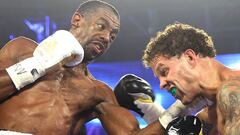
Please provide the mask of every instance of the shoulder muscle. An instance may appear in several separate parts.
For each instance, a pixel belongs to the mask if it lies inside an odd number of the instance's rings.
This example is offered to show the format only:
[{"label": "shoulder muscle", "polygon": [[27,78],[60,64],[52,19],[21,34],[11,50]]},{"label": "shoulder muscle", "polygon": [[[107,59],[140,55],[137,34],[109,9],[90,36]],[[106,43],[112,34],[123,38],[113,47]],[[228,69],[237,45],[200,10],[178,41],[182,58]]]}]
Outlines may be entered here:
[{"label": "shoulder muscle", "polygon": [[28,38],[24,37],[19,37],[9,41],[2,49],[1,47],[0,54],[0,68],[5,68],[22,60],[28,57],[31,57],[33,52],[37,45],[38,44],[34,41]]}]

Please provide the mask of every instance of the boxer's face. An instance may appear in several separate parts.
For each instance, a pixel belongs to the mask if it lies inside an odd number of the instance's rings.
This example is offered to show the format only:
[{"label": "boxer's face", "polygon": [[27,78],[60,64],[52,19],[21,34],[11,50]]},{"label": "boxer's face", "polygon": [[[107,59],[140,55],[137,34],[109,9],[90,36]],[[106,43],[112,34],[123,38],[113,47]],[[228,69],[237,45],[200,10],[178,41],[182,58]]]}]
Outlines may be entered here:
[{"label": "boxer's face", "polygon": [[162,56],[159,55],[154,58],[151,63],[151,67],[153,71],[155,76],[159,79],[160,83],[160,87],[161,89],[165,89],[172,93],[173,88],[176,87],[176,94],[172,94],[174,97],[180,100],[185,104],[189,104],[199,93],[198,83],[194,66],[186,55],[182,54],[180,58],[176,56],[174,57],[169,58]]},{"label": "boxer's face", "polygon": [[111,12],[108,10],[104,9],[100,9],[94,15],[90,16],[82,16],[81,20],[79,20],[79,27],[76,27],[75,32],[75,36],[81,44],[83,46],[85,55],[84,57],[84,61],[91,61],[95,59],[103,54],[109,49],[111,44],[115,39],[118,33],[120,27],[120,23],[119,20],[116,15],[115,15]]}]

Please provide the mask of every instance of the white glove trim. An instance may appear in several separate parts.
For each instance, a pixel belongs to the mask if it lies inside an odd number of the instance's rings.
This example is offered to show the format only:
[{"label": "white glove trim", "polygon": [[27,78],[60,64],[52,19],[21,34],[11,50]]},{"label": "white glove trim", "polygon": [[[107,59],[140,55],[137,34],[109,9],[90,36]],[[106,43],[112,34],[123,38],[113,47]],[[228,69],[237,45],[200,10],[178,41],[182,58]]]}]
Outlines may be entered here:
[{"label": "white glove trim", "polygon": [[9,75],[9,76],[13,82],[15,86],[18,90],[23,87],[33,82],[45,74],[45,70],[44,69],[39,62],[35,57],[30,57],[32,58],[28,58],[7,68],[6,69],[6,70]]},{"label": "white glove trim", "polygon": [[0,135],[32,135],[34,134],[24,133],[17,132],[11,131],[4,131],[0,130]]}]

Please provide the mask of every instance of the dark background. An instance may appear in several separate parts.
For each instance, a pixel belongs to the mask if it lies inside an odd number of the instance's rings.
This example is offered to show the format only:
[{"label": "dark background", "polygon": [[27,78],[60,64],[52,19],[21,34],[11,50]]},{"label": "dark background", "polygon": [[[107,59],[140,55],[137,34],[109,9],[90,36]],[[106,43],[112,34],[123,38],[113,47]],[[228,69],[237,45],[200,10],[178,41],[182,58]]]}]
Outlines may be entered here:
[{"label": "dark background", "polygon": [[[165,26],[176,21],[189,24],[201,28],[205,30],[213,37],[218,54],[235,53],[240,53],[240,0],[104,0],[115,5],[119,11],[121,18],[121,29],[118,37],[112,46],[109,52],[96,61],[106,62],[119,61],[140,60],[144,49],[150,38],[150,37],[154,36],[157,31],[163,30]],[[0,0],[0,42],[1,48],[9,39],[9,35],[13,35],[16,37],[22,35],[36,40],[36,33],[30,30],[26,24],[24,24],[24,19],[28,19],[33,22],[39,21],[43,21],[46,15],[50,16],[50,20],[56,23],[58,29],[69,29],[70,20],[73,13],[84,0]]]}]

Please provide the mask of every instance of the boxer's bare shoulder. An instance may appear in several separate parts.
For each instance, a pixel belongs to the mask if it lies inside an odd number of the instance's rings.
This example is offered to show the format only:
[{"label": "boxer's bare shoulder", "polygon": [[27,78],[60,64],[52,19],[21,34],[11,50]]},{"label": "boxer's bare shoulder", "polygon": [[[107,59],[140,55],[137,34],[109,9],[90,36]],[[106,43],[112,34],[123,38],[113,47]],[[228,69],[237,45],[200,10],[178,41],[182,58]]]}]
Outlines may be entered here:
[{"label": "boxer's bare shoulder", "polygon": [[2,49],[1,47],[0,54],[0,66],[1,68],[5,68],[11,66],[11,65],[16,63],[28,57],[31,57],[33,52],[37,45],[38,44],[34,41],[28,38],[24,37],[19,37],[9,41]]}]

